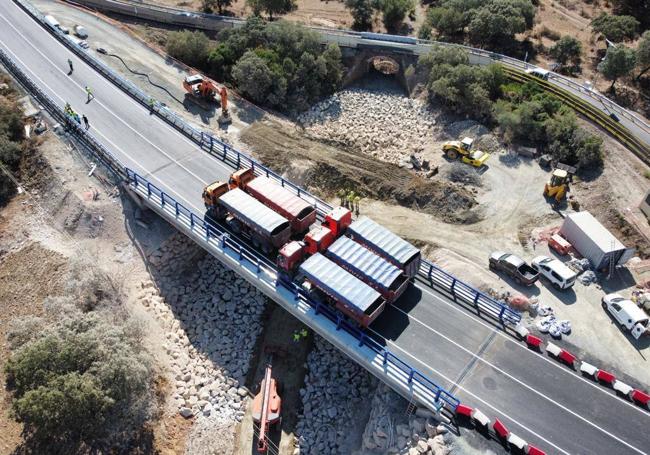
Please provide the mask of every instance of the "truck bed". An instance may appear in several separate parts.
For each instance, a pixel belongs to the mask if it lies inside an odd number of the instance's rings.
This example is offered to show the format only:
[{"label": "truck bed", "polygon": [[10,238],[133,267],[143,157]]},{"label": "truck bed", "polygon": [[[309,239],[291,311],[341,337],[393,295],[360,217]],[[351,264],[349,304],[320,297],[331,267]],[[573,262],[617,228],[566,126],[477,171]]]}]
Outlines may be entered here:
[{"label": "truck bed", "polygon": [[390,261],[403,271],[409,278],[413,278],[417,273],[419,269],[421,258],[421,251],[389,230],[367,217],[362,217],[349,226],[347,231],[351,238],[365,246]]},{"label": "truck bed", "polygon": [[309,258],[300,265],[299,271],[313,284],[336,301],[338,308],[341,304],[344,308],[339,308],[349,314],[357,321],[366,326],[380,314],[383,309],[385,302],[381,295],[374,289],[321,254],[317,253]]},{"label": "truck bed", "polygon": [[392,301],[398,298],[406,288],[408,279],[401,270],[389,262],[358,243],[346,237],[341,237],[323,253],[330,259],[379,291],[387,300]]}]

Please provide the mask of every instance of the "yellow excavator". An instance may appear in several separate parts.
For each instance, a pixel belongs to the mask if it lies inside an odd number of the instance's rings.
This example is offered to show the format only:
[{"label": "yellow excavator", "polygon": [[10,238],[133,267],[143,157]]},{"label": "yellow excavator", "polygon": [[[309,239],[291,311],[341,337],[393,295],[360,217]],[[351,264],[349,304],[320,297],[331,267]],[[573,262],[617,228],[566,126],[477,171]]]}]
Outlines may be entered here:
[{"label": "yellow excavator", "polygon": [[474,139],[466,137],[460,141],[449,141],[443,144],[443,152],[448,159],[453,161],[460,158],[463,163],[469,164],[477,168],[483,166],[489,157],[490,155],[485,152],[477,150],[472,150]]},{"label": "yellow excavator", "polygon": [[569,174],[568,170],[556,168],[552,173],[549,181],[545,185],[543,195],[548,198],[554,198],[557,203],[559,203],[565,198],[569,185]]}]

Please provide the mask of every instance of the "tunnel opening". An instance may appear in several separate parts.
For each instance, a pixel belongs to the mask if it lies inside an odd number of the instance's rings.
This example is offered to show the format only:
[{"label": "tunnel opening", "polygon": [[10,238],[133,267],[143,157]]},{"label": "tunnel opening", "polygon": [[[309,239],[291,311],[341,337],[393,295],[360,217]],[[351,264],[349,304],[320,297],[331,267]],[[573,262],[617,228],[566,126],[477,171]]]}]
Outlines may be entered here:
[{"label": "tunnel opening", "polygon": [[344,87],[352,87],[373,90],[386,90],[392,92],[397,92],[408,95],[408,90],[401,62],[397,59],[391,56],[385,55],[370,55],[366,54],[357,55],[356,61],[353,63],[344,83]]}]

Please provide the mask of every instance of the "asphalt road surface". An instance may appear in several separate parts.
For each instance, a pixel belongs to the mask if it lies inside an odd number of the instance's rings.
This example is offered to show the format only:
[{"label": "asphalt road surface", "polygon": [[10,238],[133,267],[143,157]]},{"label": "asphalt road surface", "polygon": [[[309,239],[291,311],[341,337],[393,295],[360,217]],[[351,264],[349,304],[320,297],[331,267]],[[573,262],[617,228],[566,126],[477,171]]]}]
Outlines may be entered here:
[{"label": "asphalt road surface", "polygon": [[[466,404],[479,407],[492,418],[499,417],[513,432],[549,453],[576,454],[650,454],[650,413],[617,397],[608,390],[581,377],[553,360],[529,350],[506,334],[421,283],[417,283],[391,308],[378,319],[371,329],[374,337],[384,341],[396,354],[454,393]],[[197,214],[203,213],[201,191],[206,184],[227,178],[232,169],[202,151],[193,143],[91,69],[10,0],[5,0],[0,3],[0,47],[51,97],[63,106],[67,102],[80,114],[85,114],[91,123],[90,133],[125,164],[151,181]],[[89,86],[95,97],[88,102],[84,86]],[[68,75],[68,58],[73,61],[74,71]]]}]

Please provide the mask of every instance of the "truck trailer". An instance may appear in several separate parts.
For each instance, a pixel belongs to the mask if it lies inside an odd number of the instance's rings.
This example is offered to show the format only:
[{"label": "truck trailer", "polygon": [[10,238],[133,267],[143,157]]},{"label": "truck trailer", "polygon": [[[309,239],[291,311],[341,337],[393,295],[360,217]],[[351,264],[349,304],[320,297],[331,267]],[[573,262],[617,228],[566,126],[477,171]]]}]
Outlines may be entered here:
[{"label": "truck trailer", "polygon": [[403,272],[394,265],[348,237],[340,237],[323,253],[330,259],[381,293],[388,303],[392,303],[400,297],[409,285],[409,279]]},{"label": "truck trailer", "polygon": [[228,191],[228,184],[221,182],[217,182],[206,187],[203,194],[204,201],[209,215],[220,221],[224,221],[235,233],[244,232],[250,235],[253,245],[268,254],[275,249],[279,249],[290,240],[291,232],[289,221],[251,196],[236,188]]},{"label": "truck trailer", "polygon": [[264,176],[260,176],[256,177],[253,173],[252,169],[242,169],[232,174],[229,181],[230,188],[236,187],[246,192],[290,221],[293,234],[306,232],[309,228],[316,220],[316,209],[306,201],[292,193],[269,178]]},{"label": "truck trailer", "polygon": [[386,303],[385,299],[374,289],[320,253],[316,253],[303,262],[299,267],[300,277],[304,275],[303,287],[312,292],[316,289],[326,296],[327,300],[340,311],[349,317],[362,327],[368,327],[382,312]]},{"label": "truck trailer", "polygon": [[415,277],[419,270],[421,259],[421,254],[420,250],[382,226],[367,217],[363,217],[349,225],[347,231],[347,235],[357,242],[360,243],[377,254],[383,257],[403,271],[410,280]]}]

